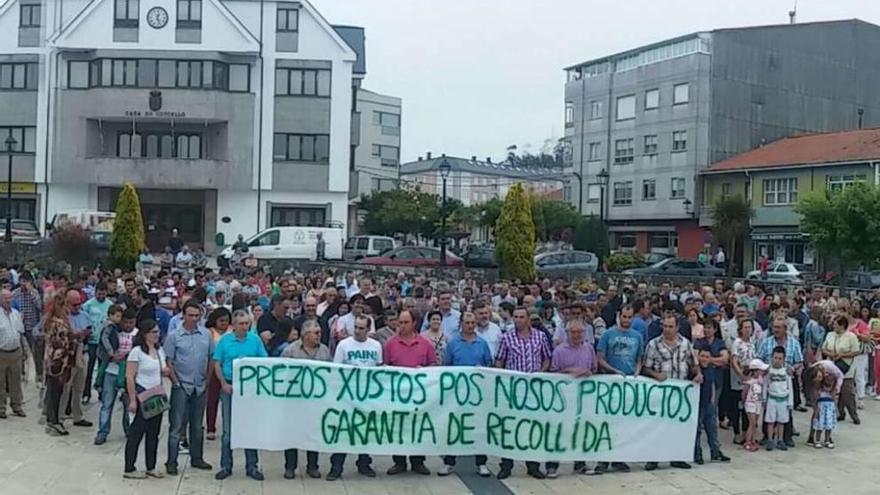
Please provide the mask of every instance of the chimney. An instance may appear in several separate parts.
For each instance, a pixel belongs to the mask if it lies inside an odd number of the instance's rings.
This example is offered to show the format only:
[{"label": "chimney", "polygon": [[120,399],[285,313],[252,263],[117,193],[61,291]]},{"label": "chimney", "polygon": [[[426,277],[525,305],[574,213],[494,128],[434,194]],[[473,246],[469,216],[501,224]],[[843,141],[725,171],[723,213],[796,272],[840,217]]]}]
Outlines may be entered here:
[{"label": "chimney", "polygon": [[442,158],[446,158],[446,154],[444,153],[440,156],[442,156]]},{"label": "chimney", "polygon": [[864,109],[859,107],[857,111],[858,115],[858,129],[862,129],[863,127],[863,119]]},{"label": "chimney", "polygon": [[492,162],[491,157],[487,157],[486,160],[487,163],[491,164]]},{"label": "chimney", "polygon": [[423,157],[422,156],[418,156],[417,161],[422,161],[423,159]]},{"label": "chimney", "polygon": [[471,160],[472,162],[476,162],[477,161],[477,157],[474,155],[472,155]]},{"label": "chimney", "polygon": [[788,16],[789,14],[790,24],[795,24],[796,22],[796,10],[792,10],[788,12]]},{"label": "chimney", "polygon": [[427,160],[431,160],[432,158],[432,154],[429,150],[426,154],[426,158]]}]

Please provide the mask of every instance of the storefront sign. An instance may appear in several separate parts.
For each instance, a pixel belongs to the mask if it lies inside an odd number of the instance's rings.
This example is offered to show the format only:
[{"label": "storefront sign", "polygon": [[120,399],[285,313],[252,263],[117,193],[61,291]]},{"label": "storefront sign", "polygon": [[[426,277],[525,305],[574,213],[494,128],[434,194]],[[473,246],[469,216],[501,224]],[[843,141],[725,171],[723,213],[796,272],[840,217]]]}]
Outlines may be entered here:
[{"label": "storefront sign", "polygon": [[[12,194],[36,194],[36,184],[31,182],[12,182]],[[5,182],[0,182],[0,194],[7,194],[8,190],[7,183]]]},{"label": "storefront sign", "polygon": [[367,453],[377,455],[466,455],[483,454],[532,461],[602,460],[627,462],[688,460],[692,458],[698,417],[698,386],[690,382],[604,375],[580,380],[564,374],[535,373],[528,374],[490,368],[456,367],[399,368],[395,367],[358,367],[311,361],[277,358],[247,358],[234,361],[232,419],[232,447],[272,450],[295,448],[327,452]]}]

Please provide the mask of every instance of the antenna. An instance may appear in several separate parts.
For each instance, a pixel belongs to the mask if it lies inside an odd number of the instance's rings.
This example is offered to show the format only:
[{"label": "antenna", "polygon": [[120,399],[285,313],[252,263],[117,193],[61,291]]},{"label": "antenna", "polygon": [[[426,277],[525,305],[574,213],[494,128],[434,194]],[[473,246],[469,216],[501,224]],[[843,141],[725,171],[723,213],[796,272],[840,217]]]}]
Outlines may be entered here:
[{"label": "antenna", "polygon": [[793,6],[792,10],[790,10],[788,14],[789,16],[790,24],[795,24],[796,22],[797,6],[797,0],[795,0],[794,6]]}]

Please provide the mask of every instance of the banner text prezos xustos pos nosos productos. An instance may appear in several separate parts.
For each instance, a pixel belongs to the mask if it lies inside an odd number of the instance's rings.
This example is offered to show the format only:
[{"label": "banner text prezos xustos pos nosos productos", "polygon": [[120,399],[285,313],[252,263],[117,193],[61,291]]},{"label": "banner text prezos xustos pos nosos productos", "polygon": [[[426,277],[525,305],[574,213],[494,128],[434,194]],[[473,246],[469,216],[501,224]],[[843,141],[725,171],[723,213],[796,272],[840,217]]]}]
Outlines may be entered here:
[{"label": "banner text prezos xustos pos nosos productos", "polygon": [[313,361],[278,358],[244,358],[234,362],[232,416],[232,447],[274,450],[294,448],[328,452],[364,453],[378,455],[466,455],[483,454],[531,461],[671,461],[692,459],[698,414],[698,385],[676,379],[659,382],[648,379],[603,375],[579,380],[568,375],[544,373],[528,374],[490,368],[460,367],[397,368],[393,367],[356,367]]}]

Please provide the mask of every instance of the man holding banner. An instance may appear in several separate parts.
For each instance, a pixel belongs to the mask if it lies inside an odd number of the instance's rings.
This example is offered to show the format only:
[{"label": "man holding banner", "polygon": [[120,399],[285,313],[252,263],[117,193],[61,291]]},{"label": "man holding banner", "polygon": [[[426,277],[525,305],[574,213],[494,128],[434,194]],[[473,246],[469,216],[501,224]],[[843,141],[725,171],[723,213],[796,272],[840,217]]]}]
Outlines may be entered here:
[{"label": "man holding banner", "polygon": [[[526,373],[533,373],[547,371],[549,367],[551,355],[550,344],[546,336],[541,332],[531,327],[528,310],[521,306],[513,309],[514,330],[506,333],[502,338],[496,358],[496,367]],[[512,474],[513,460],[509,458],[502,458],[497,479],[502,480],[507,478]],[[546,479],[545,475],[541,470],[538,462],[526,461],[527,473],[535,479]]]}]

